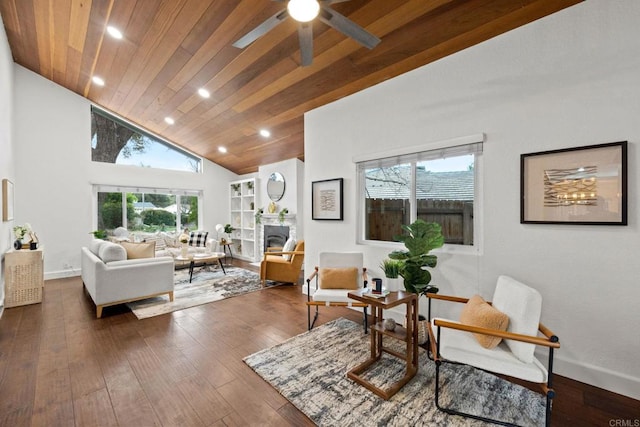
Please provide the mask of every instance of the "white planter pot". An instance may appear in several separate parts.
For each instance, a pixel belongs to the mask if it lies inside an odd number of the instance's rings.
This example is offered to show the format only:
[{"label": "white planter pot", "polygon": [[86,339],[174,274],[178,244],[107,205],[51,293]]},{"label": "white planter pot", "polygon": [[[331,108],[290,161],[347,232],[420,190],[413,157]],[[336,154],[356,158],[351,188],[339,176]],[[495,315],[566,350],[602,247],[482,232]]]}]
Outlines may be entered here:
[{"label": "white planter pot", "polygon": [[400,278],[385,278],[385,283],[386,289],[392,292],[403,290],[404,290],[404,285],[403,278],[399,277]]}]

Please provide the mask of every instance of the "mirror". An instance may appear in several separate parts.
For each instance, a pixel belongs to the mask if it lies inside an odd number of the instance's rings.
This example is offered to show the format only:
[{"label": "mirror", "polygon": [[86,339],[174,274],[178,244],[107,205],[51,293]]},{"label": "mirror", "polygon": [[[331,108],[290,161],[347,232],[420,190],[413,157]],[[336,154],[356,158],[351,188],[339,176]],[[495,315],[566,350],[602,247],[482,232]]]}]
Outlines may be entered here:
[{"label": "mirror", "polygon": [[267,185],[267,190],[268,196],[271,200],[275,202],[279,201],[283,197],[285,190],[285,181],[283,175],[277,172],[271,174],[268,180]]}]

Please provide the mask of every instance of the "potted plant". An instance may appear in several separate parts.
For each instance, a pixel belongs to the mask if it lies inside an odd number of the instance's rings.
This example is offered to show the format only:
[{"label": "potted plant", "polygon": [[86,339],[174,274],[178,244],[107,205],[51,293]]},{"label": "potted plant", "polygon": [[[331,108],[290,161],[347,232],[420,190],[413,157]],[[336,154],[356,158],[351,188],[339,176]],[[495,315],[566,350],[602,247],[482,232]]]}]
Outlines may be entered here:
[{"label": "potted plant", "polygon": [[248,194],[252,195],[253,193],[254,185],[253,181],[249,181],[245,184],[247,185],[248,193]]},{"label": "potted plant", "polygon": [[287,208],[283,208],[279,213],[278,215],[278,219],[281,225],[284,225],[285,219],[285,214],[286,216],[289,212]]},{"label": "potted plant", "polygon": [[91,232],[88,234],[92,234],[96,239],[100,239],[104,240],[107,239],[107,232],[104,230],[95,230]]},{"label": "potted plant", "polygon": [[255,219],[255,224],[257,225],[261,223],[263,212],[263,208],[259,208],[255,213],[254,215]]},{"label": "potted plant", "polygon": [[224,232],[229,236],[229,240],[231,240],[231,233],[236,229],[230,225],[232,224],[225,224],[224,228]]},{"label": "potted plant", "polygon": [[240,184],[231,184],[232,189],[234,192],[234,196],[238,197],[239,195],[240,197]]},{"label": "potted plant", "polygon": [[394,251],[389,254],[390,259],[399,261],[398,272],[400,276],[404,279],[404,286],[407,292],[412,292],[421,295],[428,293],[438,293],[438,288],[429,284],[431,280],[431,274],[425,267],[434,268],[437,263],[437,256],[429,254],[430,251],[443,246],[444,240],[440,225],[432,222],[428,223],[420,219],[409,225],[403,225],[402,227],[406,234],[394,237],[397,240],[403,242],[407,250],[402,250]]},{"label": "potted plant", "polygon": [[399,270],[401,262],[396,259],[384,259],[380,265],[380,266],[384,273],[386,278],[386,289],[389,291],[397,291],[400,289],[400,285],[401,279],[399,275]]}]

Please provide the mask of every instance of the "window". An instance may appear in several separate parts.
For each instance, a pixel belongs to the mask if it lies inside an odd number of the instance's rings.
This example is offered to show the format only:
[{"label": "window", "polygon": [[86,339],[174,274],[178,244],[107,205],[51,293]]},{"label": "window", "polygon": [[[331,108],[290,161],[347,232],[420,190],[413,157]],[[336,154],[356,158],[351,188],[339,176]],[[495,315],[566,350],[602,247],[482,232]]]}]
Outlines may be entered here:
[{"label": "window", "polygon": [[92,161],[144,167],[197,172],[201,171],[201,159],[154,135],[98,108],[91,106],[91,135]]},{"label": "window", "polygon": [[97,200],[97,229],[111,231],[116,228],[122,226],[131,231],[143,231],[147,232],[180,230],[186,228],[193,230],[199,229],[199,210],[200,192],[193,191],[162,189],[118,188],[107,186],[96,186]]},{"label": "window", "polygon": [[482,142],[478,142],[413,153],[405,153],[394,156],[357,162],[358,179],[361,197],[360,234],[360,241],[378,241],[393,242],[395,236],[402,234],[402,225],[408,225],[417,219],[422,219],[428,222],[436,222],[441,225],[446,244],[474,246],[474,207],[476,203],[476,189],[477,157],[482,153]]}]

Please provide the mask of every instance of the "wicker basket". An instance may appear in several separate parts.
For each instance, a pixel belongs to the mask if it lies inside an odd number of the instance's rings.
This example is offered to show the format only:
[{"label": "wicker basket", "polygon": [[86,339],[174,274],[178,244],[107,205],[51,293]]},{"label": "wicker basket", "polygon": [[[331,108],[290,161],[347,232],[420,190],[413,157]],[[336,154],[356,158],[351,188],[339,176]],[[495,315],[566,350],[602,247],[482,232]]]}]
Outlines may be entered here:
[{"label": "wicker basket", "polygon": [[17,251],[10,251],[5,254],[5,306],[6,308],[29,304],[40,303],[42,300],[43,280],[43,254],[42,250],[19,250]]}]

